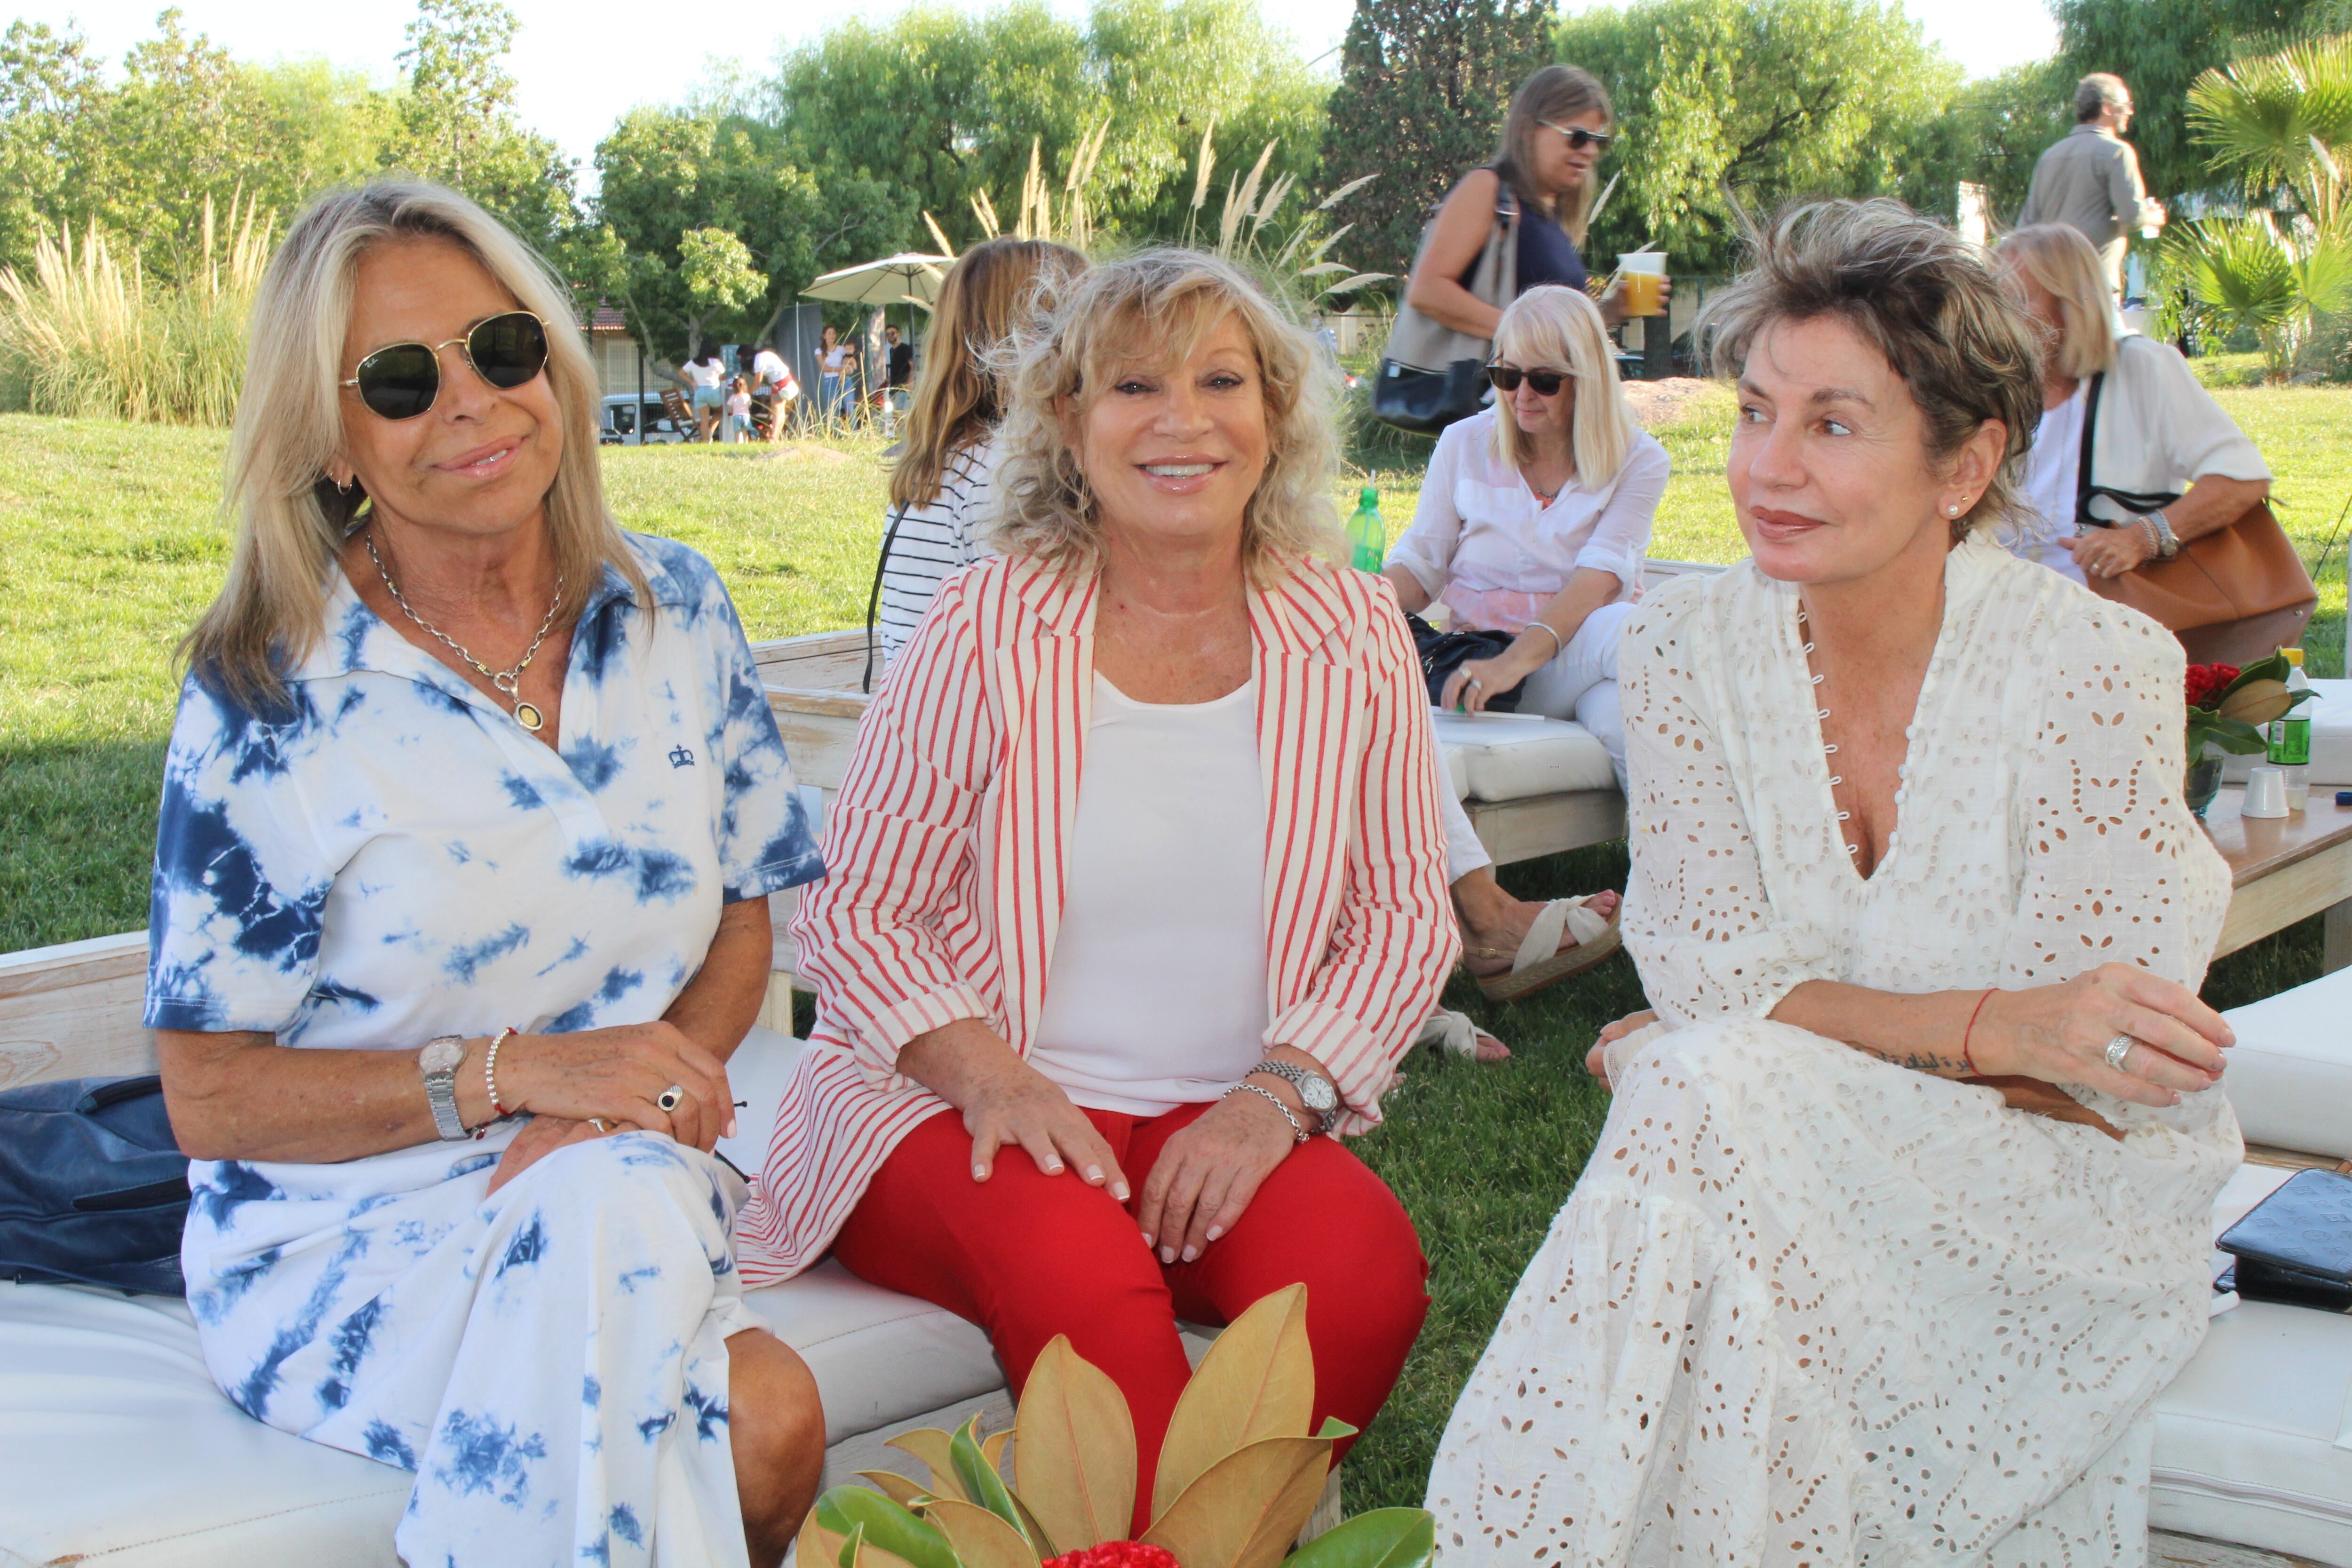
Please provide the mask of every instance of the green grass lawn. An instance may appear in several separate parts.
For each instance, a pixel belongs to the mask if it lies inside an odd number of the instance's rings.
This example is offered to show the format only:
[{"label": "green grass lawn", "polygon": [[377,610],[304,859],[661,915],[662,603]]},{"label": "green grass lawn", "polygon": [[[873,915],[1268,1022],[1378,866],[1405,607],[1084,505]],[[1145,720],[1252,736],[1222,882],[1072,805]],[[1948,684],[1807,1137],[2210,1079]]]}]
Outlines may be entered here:
[{"label": "green grass lawn", "polygon": [[[157,778],[175,696],[172,646],[217,587],[228,553],[216,504],[224,434],[0,416],[0,952],[131,930],[144,922]],[[1517,1055],[1499,1068],[1417,1057],[1390,1105],[1390,1125],[1357,1146],[1412,1213],[1433,1267],[1430,1323],[1390,1405],[1349,1461],[1351,1507],[1415,1504],[1448,1409],[1522,1268],[1587,1158],[1606,1112],[1606,1099],[1580,1070],[1583,1052],[1600,1024],[1642,1005],[1633,968],[1624,957],[1514,1007],[1492,1007],[1458,978],[1448,1001],[1507,1038]],[[884,511],[884,468],[871,446],[772,456],[748,447],[606,449],[603,458],[614,504],[625,526],[688,542],[715,561],[755,638],[851,626],[861,620]],[[2313,560],[2352,490],[2352,389],[2217,391],[2277,470],[2279,514]],[[1731,405],[1718,394],[1661,435],[1675,463],[1652,553],[1726,563],[1744,554],[1721,480]],[[2235,1006],[2316,975],[2320,936],[2315,920],[2216,964],[2205,991],[2217,1006]],[[1623,886],[1624,848],[1615,844],[1508,868],[1504,880],[1527,897]],[[2339,541],[2322,576],[2323,606],[2310,637],[2315,674],[2342,669],[2345,545]],[[1394,455],[1369,464],[1392,536],[1411,520],[1420,475]],[[1349,510],[1359,479],[1339,496]]]}]

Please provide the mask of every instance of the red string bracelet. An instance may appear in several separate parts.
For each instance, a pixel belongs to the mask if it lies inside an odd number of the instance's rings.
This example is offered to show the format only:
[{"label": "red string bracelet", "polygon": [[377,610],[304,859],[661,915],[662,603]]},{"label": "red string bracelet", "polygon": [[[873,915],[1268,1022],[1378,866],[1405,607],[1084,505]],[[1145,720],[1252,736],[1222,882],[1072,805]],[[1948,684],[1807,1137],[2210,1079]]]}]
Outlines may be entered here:
[{"label": "red string bracelet", "polygon": [[1973,1061],[1970,1052],[1970,1037],[1977,1019],[1986,1003],[1998,988],[1988,989],[1980,997],[1971,1014],[1963,1036],[1963,1061],[1969,1077],[1983,1076]]}]

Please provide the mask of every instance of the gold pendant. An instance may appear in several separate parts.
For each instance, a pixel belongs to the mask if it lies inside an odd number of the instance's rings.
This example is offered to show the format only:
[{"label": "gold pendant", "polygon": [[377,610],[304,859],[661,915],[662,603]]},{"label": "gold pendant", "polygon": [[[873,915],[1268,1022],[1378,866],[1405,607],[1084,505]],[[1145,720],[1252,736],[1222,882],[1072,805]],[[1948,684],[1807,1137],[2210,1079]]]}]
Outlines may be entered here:
[{"label": "gold pendant", "polygon": [[514,710],[514,717],[527,731],[536,732],[543,727],[543,716],[535,705],[528,701],[519,701]]}]

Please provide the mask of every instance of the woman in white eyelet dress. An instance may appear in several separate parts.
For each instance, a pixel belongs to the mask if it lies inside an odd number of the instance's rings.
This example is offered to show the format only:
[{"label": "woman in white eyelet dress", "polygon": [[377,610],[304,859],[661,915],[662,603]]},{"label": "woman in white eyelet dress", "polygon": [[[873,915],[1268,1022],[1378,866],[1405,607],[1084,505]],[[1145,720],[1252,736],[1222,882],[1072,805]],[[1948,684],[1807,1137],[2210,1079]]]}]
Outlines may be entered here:
[{"label": "woman in white eyelet dress", "polygon": [[[1625,935],[1659,1020],[1604,1047],[1615,1103],[1583,1176],[1524,1276],[1451,1420],[1428,1488],[1444,1564],[2120,1564],[2144,1562],[2152,1401],[2201,1342],[2209,1311],[2210,1203],[2242,1153],[2235,1120],[2212,1079],[2145,1046],[2124,1053],[2130,1082],[2097,1066],[2116,1018],[2167,1013],[2226,1046],[2227,1027],[2193,1000],[2229,898],[2227,868],[2181,801],[2183,654],[2161,628],[1971,534],[1927,578],[1918,698],[1907,728],[1896,720],[1892,818],[1874,864],[1850,849],[1857,751],[1801,612],[1821,587],[1771,577],[1813,542],[1775,542],[1748,527],[1759,560],[1653,595],[1627,626],[1621,662],[1633,786]],[[1741,511],[1836,521],[1835,452],[1809,472],[1790,409],[1806,359],[1784,321],[1773,343],[1781,412],[1744,410],[1731,480]],[[1888,1017],[1828,1036],[1784,1020],[1825,994]],[[1835,203],[1849,247],[1868,240],[1873,208]],[[1782,234],[1784,273],[1828,240]],[[1748,352],[1743,398],[1764,398],[1761,346]],[[2162,1105],[2048,1086],[2093,1082]],[[1965,1082],[1979,1068],[2048,1081]],[[1951,501],[1967,516],[1987,477]]]}]

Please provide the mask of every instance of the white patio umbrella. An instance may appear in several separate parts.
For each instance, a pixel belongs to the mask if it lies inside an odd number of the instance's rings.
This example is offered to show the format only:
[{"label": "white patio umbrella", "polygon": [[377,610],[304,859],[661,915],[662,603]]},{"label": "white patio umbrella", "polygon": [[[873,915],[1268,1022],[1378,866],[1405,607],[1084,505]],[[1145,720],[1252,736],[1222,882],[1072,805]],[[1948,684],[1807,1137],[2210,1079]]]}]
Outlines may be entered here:
[{"label": "white patio umbrella", "polygon": [[803,297],[875,306],[917,303],[928,306],[936,301],[943,281],[945,269],[953,263],[950,258],[916,253],[905,253],[841,269],[819,277],[801,291]]}]

